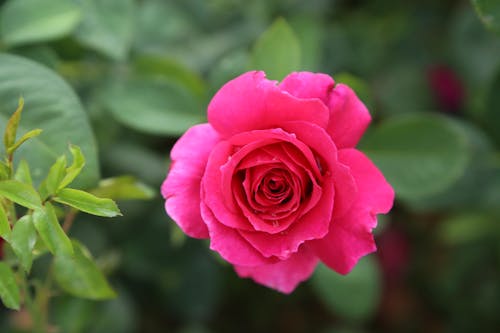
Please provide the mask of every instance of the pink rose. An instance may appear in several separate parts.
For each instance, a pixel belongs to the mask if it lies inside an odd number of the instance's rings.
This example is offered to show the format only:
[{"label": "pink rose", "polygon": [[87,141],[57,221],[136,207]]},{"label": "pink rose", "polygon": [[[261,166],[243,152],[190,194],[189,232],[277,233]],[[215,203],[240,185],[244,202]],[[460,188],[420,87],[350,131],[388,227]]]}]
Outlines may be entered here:
[{"label": "pink rose", "polygon": [[259,283],[288,294],[312,274],[319,260],[340,274],[347,274],[361,257],[376,250],[371,230],[376,226],[376,213],[388,213],[393,204],[394,192],[381,173],[365,155],[354,148],[371,120],[367,109],[350,88],[342,84],[334,85],[333,79],[327,75],[304,72],[292,73],[280,83],[266,79],[264,72],[248,72],[225,84],[216,94],[208,106],[208,123],[192,127],[180,138],[171,151],[172,164],[169,174],[162,187],[167,212],[187,235],[197,238],[210,238],[210,248],[232,264],[240,277],[249,277]]}]

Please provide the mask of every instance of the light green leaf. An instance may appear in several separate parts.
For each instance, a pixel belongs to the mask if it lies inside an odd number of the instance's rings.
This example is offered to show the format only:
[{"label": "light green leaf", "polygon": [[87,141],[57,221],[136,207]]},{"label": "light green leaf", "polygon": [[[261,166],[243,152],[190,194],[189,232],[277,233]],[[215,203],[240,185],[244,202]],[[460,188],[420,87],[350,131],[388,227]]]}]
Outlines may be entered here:
[{"label": "light green leaf", "polygon": [[112,290],[105,277],[96,265],[87,249],[77,241],[73,241],[74,256],[56,256],[54,263],[54,271],[56,280],[61,287],[67,292],[78,297],[97,300],[108,299],[116,297],[116,293]]},{"label": "light green leaf", "polygon": [[75,34],[75,38],[84,45],[102,53],[114,60],[125,60],[131,45],[134,31],[135,8],[135,4],[133,0],[108,0],[104,1],[98,0],[82,0],[83,19]]},{"label": "light green leaf", "polygon": [[357,322],[362,321],[367,321],[374,316],[381,297],[381,280],[379,267],[373,257],[363,257],[350,273],[344,276],[337,273],[322,264],[318,266],[311,280],[313,288],[320,299],[333,313]]},{"label": "light green leaf", "polygon": [[16,139],[16,135],[24,105],[24,99],[21,97],[19,100],[17,109],[16,110],[9,119],[6,126],[4,136],[4,146],[7,151],[14,143]]},{"label": "light green leaf", "polygon": [[33,224],[31,215],[25,215],[16,222],[13,229],[10,237],[9,242],[14,252],[18,258],[24,270],[29,273],[32,264],[33,258],[32,252],[36,242],[37,237],[35,228]]},{"label": "light green leaf", "polygon": [[131,176],[123,176],[119,177],[105,179],[101,181],[96,189],[92,190],[91,193],[99,197],[109,198],[115,200],[144,200],[153,198],[155,195],[155,191],[148,186],[140,182]]},{"label": "light green leaf", "polygon": [[7,215],[4,208],[2,204],[0,204],[0,236],[1,238],[8,239],[10,235],[11,231],[11,230]]},{"label": "light green leaf", "polygon": [[56,160],[56,161],[51,167],[48,174],[46,179],[42,183],[43,190],[41,190],[44,198],[48,196],[56,193],[66,173],[66,157],[67,156],[63,155]]},{"label": "light green leaf", "polygon": [[[19,128],[17,133],[23,134],[34,128],[40,128],[44,130],[42,134],[33,138],[16,153],[15,160],[26,159],[31,168],[34,183],[38,186],[58,157],[66,153],[68,141],[81,147],[87,162],[86,167],[78,178],[74,187],[82,188],[95,186],[99,178],[99,174],[95,141],[89,123],[87,115],[73,90],[58,76],[50,70],[36,63],[17,56],[9,55],[0,53],[0,82],[6,83],[0,86],[0,128],[4,127],[20,95],[25,97],[25,108]],[[0,154],[5,150],[1,147]]]},{"label": "light green leaf", "polygon": [[280,80],[284,78],[289,72],[300,70],[301,62],[301,55],[300,44],[292,29],[283,18],[278,18],[271,26],[268,30],[263,33],[257,41],[253,49],[250,66],[252,69],[265,71],[269,79]]},{"label": "light green leaf", "polygon": [[500,2],[497,0],[471,0],[482,22],[490,29],[495,32],[500,33]]},{"label": "light green leaf", "polygon": [[411,114],[390,118],[363,138],[361,148],[381,170],[384,175],[394,188],[399,197],[409,200],[421,198],[444,190],[452,185],[463,176],[470,158],[467,135],[452,119],[437,115],[423,114]]},{"label": "light green leaf", "polygon": [[60,190],[54,200],[57,202],[68,205],[72,207],[87,213],[99,216],[110,217],[121,215],[120,211],[113,200],[104,198],[100,198],[84,191],[69,188],[65,188]]},{"label": "light green leaf", "polygon": [[11,154],[19,148],[22,144],[28,140],[37,136],[41,134],[43,130],[39,129],[35,129],[26,133],[16,142],[9,148],[7,149],[7,153],[10,154]]},{"label": "light green leaf", "polygon": [[20,292],[18,287],[16,281],[14,273],[8,265],[4,262],[0,262],[0,297],[4,305],[8,308],[15,310],[20,310]]},{"label": "light green leaf", "polygon": [[28,163],[24,159],[20,161],[15,174],[14,179],[30,186],[32,186],[32,179],[30,169]]},{"label": "light green leaf", "polygon": [[16,180],[5,180],[0,182],[0,195],[22,206],[32,209],[41,208],[41,200],[37,192],[29,185]]},{"label": "light green leaf", "polygon": [[33,223],[43,241],[51,253],[58,255],[73,255],[73,250],[72,245],[70,240],[62,228],[57,218],[53,207],[50,203],[46,203],[44,209],[38,209],[33,212]]},{"label": "light green leaf", "polygon": [[72,155],[73,159],[72,165],[66,169],[66,174],[58,186],[58,189],[62,189],[71,183],[81,172],[85,164],[85,159],[81,150],[78,146],[70,145],[69,149]]},{"label": "light green leaf", "polygon": [[[201,106],[196,102],[196,98],[183,87],[165,80],[148,78],[133,78],[116,82],[105,95],[105,104],[116,119],[121,123],[134,129],[148,133],[168,135],[176,136],[181,134],[190,127],[198,123],[204,122],[206,116]],[[138,117],[137,110],[141,110],[140,118]]]},{"label": "light green leaf", "polygon": [[12,46],[22,44],[52,40],[62,37],[68,34],[76,27],[80,20],[81,16],[79,7],[74,1],[68,0],[10,0],[5,3],[0,14],[0,24],[2,38],[5,43]]},{"label": "light green leaf", "polygon": [[2,161],[0,161],[0,180],[5,180],[10,178],[10,168]]}]

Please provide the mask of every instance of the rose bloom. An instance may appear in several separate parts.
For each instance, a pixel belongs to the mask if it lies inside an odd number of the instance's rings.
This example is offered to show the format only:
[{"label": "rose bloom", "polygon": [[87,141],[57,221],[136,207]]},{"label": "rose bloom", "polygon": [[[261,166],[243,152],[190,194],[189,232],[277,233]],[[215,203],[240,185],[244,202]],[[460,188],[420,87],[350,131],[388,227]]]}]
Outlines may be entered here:
[{"label": "rose bloom", "polygon": [[376,250],[372,232],[377,223],[376,214],[388,212],[393,204],[394,192],[381,173],[365,155],[354,148],[370,122],[371,118],[365,106],[348,86],[335,83],[329,75],[306,72],[291,73],[280,83],[266,79],[264,72],[253,71],[244,74],[225,84],[214,96],[208,107],[208,123],[192,126],[177,142],[171,152],[172,165],[162,188],[166,211],[185,233],[194,238],[210,238],[210,248],[231,264],[239,276],[252,278],[256,282],[285,293],[291,293],[300,282],[310,277],[319,261],[341,274],[348,274],[361,257]]}]

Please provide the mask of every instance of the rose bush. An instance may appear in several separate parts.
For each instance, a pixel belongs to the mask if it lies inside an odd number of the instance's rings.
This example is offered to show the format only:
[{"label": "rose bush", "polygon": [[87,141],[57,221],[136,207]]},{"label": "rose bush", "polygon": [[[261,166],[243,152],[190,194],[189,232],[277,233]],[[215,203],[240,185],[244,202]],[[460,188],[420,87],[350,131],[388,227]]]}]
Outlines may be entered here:
[{"label": "rose bush", "polygon": [[208,107],[208,123],[192,127],[180,138],[171,151],[172,166],[162,188],[167,212],[185,233],[194,238],[210,238],[210,247],[232,264],[240,277],[249,277],[259,283],[286,293],[293,291],[296,286],[311,275],[319,260],[340,274],[347,274],[362,256],[376,250],[371,230],[376,226],[376,214],[388,212],[393,204],[394,192],[381,173],[365,155],[354,148],[371,120],[367,109],[350,88],[342,84],[336,84],[329,75],[306,72],[292,73],[280,83],[266,79],[264,72],[248,72],[225,84],[214,96]]}]

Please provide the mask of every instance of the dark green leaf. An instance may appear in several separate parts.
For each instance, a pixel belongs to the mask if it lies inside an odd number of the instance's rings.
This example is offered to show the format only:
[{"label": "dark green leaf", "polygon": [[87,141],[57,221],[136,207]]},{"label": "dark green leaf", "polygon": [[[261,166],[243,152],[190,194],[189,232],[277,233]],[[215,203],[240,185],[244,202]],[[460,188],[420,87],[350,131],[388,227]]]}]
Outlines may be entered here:
[{"label": "dark green leaf", "polygon": [[479,16],[484,24],[490,29],[500,34],[500,2],[497,0],[471,0]]},{"label": "dark green leaf", "polygon": [[11,230],[7,215],[4,208],[2,204],[0,204],[0,237],[6,239],[10,236]]},{"label": "dark green leaf", "polygon": [[[136,79],[127,80],[116,83],[105,96],[105,103],[116,119],[123,124],[130,127],[147,133],[173,135],[180,135],[188,128],[198,123],[205,121],[205,113],[200,105],[196,104],[196,99],[183,87],[165,80],[157,79],[136,78]],[[141,110],[139,117],[137,110]]]},{"label": "dark green leaf", "polygon": [[40,236],[43,240],[50,252],[56,255],[73,255],[73,250],[72,245],[70,240],[62,228],[57,218],[53,207],[50,203],[46,203],[44,208],[35,210],[33,214],[33,223]]},{"label": "dark green leaf", "polygon": [[153,198],[155,195],[155,191],[148,186],[140,182],[131,176],[123,176],[119,177],[105,179],[101,181],[96,189],[92,190],[92,194],[101,197],[109,198],[115,200],[144,200]]},{"label": "dark green leaf", "polygon": [[15,174],[14,179],[30,186],[32,186],[32,179],[30,169],[28,163],[24,159],[20,161]]},{"label": "dark green leaf", "polygon": [[346,276],[340,275],[322,264],[318,266],[311,280],[313,286],[319,298],[330,308],[333,313],[354,321],[367,321],[373,317],[380,301],[381,293],[381,280],[379,267],[373,257],[366,257],[361,259],[352,271]]},{"label": "dark green leaf", "polygon": [[79,23],[81,15],[79,7],[74,1],[68,0],[10,0],[5,3],[2,9],[0,18],[2,39],[7,45],[16,45],[44,41],[50,40],[62,37],[70,33],[76,26]]},{"label": "dark green leaf", "polygon": [[364,138],[361,148],[374,162],[380,168],[387,179],[393,185],[397,195],[404,199],[416,199],[439,192],[449,187],[463,176],[470,158],[470,151],[467,140],[467,136],[454,121],[446,117],[429,114],[410,114],[391,118],[386,121]]},{"label": "dark green leaf", "polygon": [[486,98],[486,104],[484,108],[484,112],[483,119],[484,126],[490,136],[498,147],[500,147],[500,133],[499,129],[500,123],[500,111],[500,70],[497,74],[488,90]]},{"label": "dark green leaf", "polygon": [[4,136],[4,146],[7,151],[14,143],[16,139],[16,135],[24,105],[24,99],[21,97],[19,100],[17,109],[16,110],[9,119],[6,126]]},{"label": "dark green leaf", "polygon": [[36,231],[33,224],[31,215],[25,215],[16,222],[13,229],[10,237],[9,242],[14,252],[20,261],[21,265],[26,272],[30,271],[33,259],[33,255],[32,253],[37,239],[36,235]]},{"label": "dark green leaf", "polygon": [[33,179],[35,183],[39,184],[57,158],[67,152],[68,142],[78,145],[82,149],[87,161],[86,168],[78,178],[76,187],[88,187],[95,186],[99,177],[95,141],[86,114],[73,90],[58,76],[53,72],[42,66],[31,61],[12,55],[0,54],[0,82],[5,82],[0,87],[0,129],[6,124],[6,119],[12,112],[13,105],[21,94],[25,97],[25,108],[18,132],[23,134],[34,128],[40,128],[44,130],[42,134],[32,139],[17,152],[16,157],[20,159],[26,159],[33,171]]},{"label": "dark green leaf", "polygon": [[3,262],[0,262],[0,297],[4,305],[8,308],[16,310],[20,310],[20,292],[16,282],[15,276],[13,272],[9,266]]},{"label": "dark green leaf", "polygon": [[461,214],[450,217],[442,222],[438,230],[438,237],[448,245],[461,245],[470,242],[484,240],[491,236],[496,234],[500,236],[500,229],[497,223],[497,218],[483,214],[474,214],[471,213],[467,214]]},{"label": "dark green leaf", "polygon": [[56,256],[54,263],[54,269],[55,277],[59,285],[67,292],[75,296],[83,298],[98,300],[114,298],[116,295],[109,285],[105,277],[100,271],[86,248],[77,241],[73,241],[74,256]]},{"label": "dark green leaf", "polygon": [[22,206],[32,209],[41,208],[41,201],[39,196],[37,192],[29,185],[16,180],[5,180],[0,182],[0,195]]},{"label": "dark green leaf", "polygon": [[301,54],[300,45],[293,31],[284,19],[280,18],[275,21],[268,30],[263,33],[257,41],[253,49],[250,67],[256,70],[261,70],[265,71],[269,79],[280,80],[284,78],[289,72],[300,70],[301,62]]},{"label": "dark green leaf", "polygon": [[206,84],[198,74],[192,71],[181,63],[171,58],[149,55],[144,55],[135,59],[134,66],[139,74],[163,77],[179,84],[185,87],[195,95],[201,98],[205,97],[207,90]]},{"label": "dark green leaf", "polygon": [[78,41],[84,45],[100,52],[114,60],[124,60],[128,53],[131,44],[134,31],[134,24],[135,4],[133,0],[108,0],[104,1],[96,0],[82,0],[82,7],[83,16],[81,24],[75,32],[75,36]]},{"label": "dark green leaf", "polygon": [[68,188],[60,190],[54,200],[60,203],[65,204],[87,213],[99,216],[111,217],[122,215],[113,200],[104,198],[100,198],[84,191]]}]

